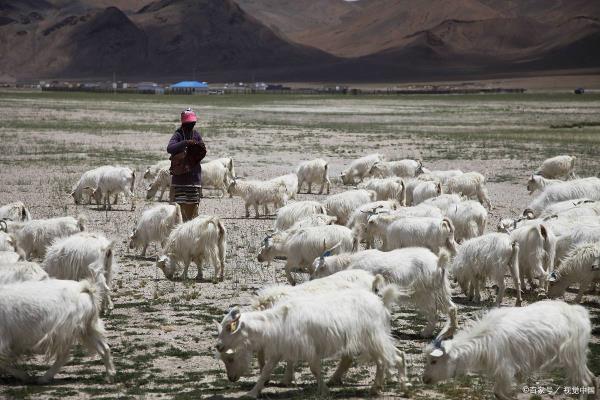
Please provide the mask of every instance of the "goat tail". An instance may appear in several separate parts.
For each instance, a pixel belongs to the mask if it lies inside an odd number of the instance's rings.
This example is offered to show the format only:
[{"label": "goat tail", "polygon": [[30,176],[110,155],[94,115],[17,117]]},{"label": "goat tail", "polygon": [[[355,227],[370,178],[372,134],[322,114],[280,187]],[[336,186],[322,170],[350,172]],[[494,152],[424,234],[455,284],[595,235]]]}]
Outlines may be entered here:
[{"label": "goat tail", "polygon": [[133,194],[134,192],[135,183],[136,177],[135,170],[132,170],[132,178],[130,188],[130,190]]},{"label": "goat tail", "polygon": [[81,214],[77,216],[77,224],[80,231],[85,231],[88,220],[86,216],[82,214]]},{"label": "goat tail", "polygon": [[224,271],[224,265],[226,254],[226,230],[221,220],[217,219],[215,224],[218,230],[218,253],[219,261],[221,265],[221,271]]},{"label": "goat tail", "polygon": [[111,281],[114,272],[113,269],[114,261],[113,263],[114,257],[114,241],[111,241],[104,251],[103,258],[103,263],[104,273],[106,278],[107,284]]},{"label": "goat tail", "polygon": [[375,275],[372,285],[372,290],[374,293],[378,293],[379,291],[386,283],[384,276],[380,274],[376,274],[378,275]]},{"label": "goat tail", "polygon": [[448,265],[449,265],[450,259],[450,253],[444,249],[440,249],[438,256],[438,264],[437,262],[438,269],[440,269],[444,271],[446,270]]},{"label": "goat tail", "polygon": [[354,253],[358,251],[360,239],[360,236],[353,231],[352,234],[352,248],[351,252]]},{"label": "goat tail", "polygon": [[411,298],[411,291],[403,288],[398,287],[397,285],[392,284],[385,287],[382,291],[382,300],[384,305],[387,309],[391,311],[393,305],[397,304],[401,305],[410,302]]},{"label": "goat tail", "polygon": [[512,249],[511,254],[509,261],[510,264],[513,271],[512,272],[517,278],[519,275],[519,267],[518,263],[519,257],[519,253],[520,247],[518,242],[514,240],[511,244]]},{"label": "goat tail", "polygon": [[31,216],[28,210],[25,206],[25,205],[21,203],[20,206],[21,210],[20,211],[20,215],[21,221],[27,221],[31,220]]},{"label": "goat tail", "polygon": [[175,202],[175,206],[176,210],[175,209],[176,217],[176,224],[174,225],[181,224],[183,221],[180,204],[176,203]]}]

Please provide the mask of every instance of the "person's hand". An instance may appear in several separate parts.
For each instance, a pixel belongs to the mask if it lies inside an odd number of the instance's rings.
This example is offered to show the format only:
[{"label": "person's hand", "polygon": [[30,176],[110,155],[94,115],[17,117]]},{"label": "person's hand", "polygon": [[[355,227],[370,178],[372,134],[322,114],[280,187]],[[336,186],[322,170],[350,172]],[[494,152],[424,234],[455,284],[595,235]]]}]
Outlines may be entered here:
[{"label": "person's hand", "polygon": [[188,145],[195,145],[199,142],[197,142],[193,140],[187,140],[186,143]]}]

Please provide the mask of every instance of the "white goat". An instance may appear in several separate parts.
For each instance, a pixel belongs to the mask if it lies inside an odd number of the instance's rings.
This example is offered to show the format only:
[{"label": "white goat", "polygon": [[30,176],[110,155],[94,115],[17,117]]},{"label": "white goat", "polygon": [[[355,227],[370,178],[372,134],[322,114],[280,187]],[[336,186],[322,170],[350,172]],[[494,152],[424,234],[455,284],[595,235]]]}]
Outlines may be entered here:
[{"label": "white goat", "polygon": [[94,198],[98,206],[102,199],[102,191],[95,191],[98,187],[98,182],[103,173],[113,168],[112,166],[108,166],[106,165],[84,172],[73,188],[71,194],[76,205],[81,204],[84,200],[84,194],[87,198],[87,204],[91,204],[92,198]]},{"label": "white goat", "polygon": [[[561,215],[566,212],[570,212],[575,209],[585,209],[590,208],[595,210],[596,214],[600,214],[600,201],[597,201],[585,198],[581,198],[579,199],[575,199],[563,201],[558,202],[550,204],[544,208],[539,217],[542,218],[553,215]],[[529,219],[535,218],[532,212],[527,210],[522,214]],[[590,214],[583,214],[584,217]]]},{"label": "white goat", "polygon": [[24,261],[16,261],[14,262],[0,262],[0,285],[12,284],[16,282],[33,281],[38,281],[48,279],[48,275],[37,263]]},{"label": "white goat", "polygon": [[355,235],[359,237],[366,237],[371,238],[373,242],[377,239],[382,241],[382,249],[387,249],[386,236],[387,229],[391,223],[399,219],[407,217],[427,217],[442,218],[443,216],[439,209],[435,207],[423,204],[420,205],[411,207],[403,207],[389,213],[383,212],[370,215],[365,226],[355,231]]},{"label": "white goat", "polygon": [[576,175],[574,173],[575,163],[576,157],[572,156],[564,155],[553,157],[545,160],[535,173],[537,175],[541,175],[546,178],[550,179],[565,178],[572,178]]},{"label": "white goat", "polygon": [[287,280],[294,286],[296,282],[291,272],[298,270],[312,273],[311,269],[313,260],[324,252],[350,252],[356,250],[358,244],[349,228],[337,225],[325,225],[321,226],[303,228],[292,231],[280,231],[266,237],[263,241],[257,258],[259,262],[269,262],[279,255],[287,258],[285,268]]},{"label": "white goat", "polygon": [[98,193],[102,194],[104,208],[111,210],[110,195],[122,193],[131,200],[131,209],[135,210],[135,198],[134,194],[135,176],[135,172],[129,168],[125,167],[112,167],[103,171],[97,181],[97,188],[93,191],[93,196],[96,197]]},{"label": "white goat", "polygon": [[361,288],[365,290],[372,291],[375,280],[375,276],[369,271],[357,269],[351,270],[341,270],[330,275],[304,282],[301,284],[294,286],[285,285],[281,284],[269,286],[258,291],[252,303],[253,310],[263,310],[271,308],[283,299],[293,296],[301,296],[313,293],[327,292],[344,289],[357,288]]},{"label": "white goat", "polygon": [[166,169],[168,173],[170,168],[171,162],[170,160],[162,160],[151,166],[147,167],[143,175],[143,179],[149,180],[150,181],[154,180],[154,179],[159,172],[160,171]]},{"label": "white goat", "polygon": [[440,196],[434,197],[426,200],[422,203],[424,204],[436,207],[440,209],[442,213],[446,214],[451,206],[461,203],[463,200],[459,195],[455,194],[441,194]]},{"label": "white goat", "polygon": [[391,284],[408,289],[408,297],[399,296],[394,292],[389,292],[386,301],[402,303],[407,302],[414,304],[419,311],[424,314],[428,322],[421,333],[424,337],[432,336],[438,317],[438,310],[449,315],[450,326],[457,327],[456,308],[451,299],[451,294],[445,270],[449,255],[443,251],[439,257],[426,248],[413,247],[385,252],[373,249],[361,251],[353,254],[343,254],[332,256],[327,252],[314,260],[312,278],[327,276],[346,269],[361,269],[384,277],[373,284],[375,290],[385,283]]},{"label": "white goat", "polygon": [[75,343],[79,342],[91,351],[95,351],[103,358],[108,381],[114,381],[115,371],[103,324],[98,315],[99,300],[95,296],[93,286],[87,281],[78,282],[67,280],[51,280],[24,282],[3,286],[0,292],[0,353],[0,369],[28,383],[33,379],[24,371],[14,365],[22,357],[32,353],[43,354],[48,359],[54,358],[54,363],[44,375],[37,379],[37,383],[48,383],[69,359],[71,349]]},{"label": "white goat", "polygon": [[592,200],[600,200],[600,178],[591,177],[589,178],[576,179],[555,184],[548,186],[530,203],[524,213],[530,214],[534,217],[540,216],[544,209],[554,203],[570,200],[585,198]]},{"label": "white goat", "polygon": [[[237,176],[235,170],[234,164],[234,160],[231,158],[227,157],[224,157],[213,160],[212,161],[220,162],[222,165],[226,167],[229,172],[229,178],[232,179]],[[205,162],[207,163],[211,161],[209,161]]]},{"label": "white goat", "polygon": [[412,205],[417,205],[428,199],[439,196],[439,195],[443,194],[442,184],[440,182],[428,181],[423,181],[416,185],[413,190],[412,197]]},{"label": "white goat", "polygon": [[554,261],[556,249],[556,236],[543,224],[536,224],[528,226],[524,226],[515,230],[510,233],[511,241],[516,241],[519,245],[519,270],[522,286],[525,287],[525,278],[528,278],[531,289],[535,289],[534,278],[538,278],[542,290],[547,292],[547,274],[554,270]]},{"label": "white goat", "polygon": [[286,230],[293,226],[296,222],[313,215],[322,214],[326,214],[326,210],[322,204],[316,201],[299,201],[295,202],[291,202],[277,210],[277,216],[275,224],[275,229],[280,230]]},{"label": "white goat", "polygon": [[454,235],[457,242],[472,238],[483,234],[487,223],[488,213],[486,209],[477,201],[468,200],[449,206],[443,214],[453,222],[455,230]]},{"label": "white goat", "polygon": [[562,180],[552,179],[547,179],[540,175],[531,175],[527,182],[527,190],[529,191],[529,195],[533,195],[537,191],[543,191],[544,187],[550,186],[557,183],[562,183]]},{"label": "white goat", "polygon": [[262,311],[241,312],[236,308],[232,309],[218,326],[219,338],[216,346],[225,364],[231,363],[231,357],[237,357],[239,365],[236,371],[228,371],[228,375],[235,380],[248,370],[252,353],[263,350],[264,362],[258,381],[247,396],[256,398],[278,363],[282,360],[293,362],[306,361],[317,381],[319,396],[325,396],[328,391],[321,374],[321,359],[338,355],[342,357],[342,362],[335,377],[341,377],[350,366],[354,357],[360,356],[374,361],[377,367],[373,390],[382,390],[387,370],[396,369],[404,390],[405,373],[404,354],[396,349],[390,333],[390,312],[378,297],[368,291],[360,289],[347,289],[333,292],[291,298],[276,304],[273,308]]},{"label": "white goat", "polygon": [[519,270],[519,243],[511,240],[509,234],[499,233],[490,233],[485,235],[467,240],[459,246],[451,265],[451,273],[457,280],[463,292],[469,300],[473,300],[478,304],[481,300],[481,289],[485,287],[486,281],[490,279],[494,280],[499,289],[496,300],[496,307],[501,305],[505,290],[504,278],[507,267],[511,274],[517,295],[516,305],[521,306],[521,284]]},{"label": "white goat", "polygon": [[403,159],[405,160],[391,161],[379,161],[372,165],[369,171],[369,176],[381,178],[392,177],[411,178],[415,177],[423,172],[423,163],[419,160]]},{"label": "white goat", "polygon": [[295,173],[291,173],[271,179],[272,182],[279,183],[283,184],[285,187],[285,191],[288,199],[295,199],[299,189],[298,178]]},{"label": "white goat", "polygon": [[223,163],[222,159],[218,159],[201,164],[201,183],[203,188],[212,188],[220,191],[219,197],[223,197],[234,177],[231,174],[230,170]]},{"label": "white goat", "polygon": [[[542,218],[553,216],[557,216],[563,218],[577,219],[583,217],[593,217],[600,216],[600,201],[583,199],[579,200],[570,200],[553,204],[545,208],[539,217]],[[526,213],[526,218],[533,218],[533,214]]]},{"label": "white goat", "polygon": [[573,249],[563,261],[557,269],[550,274],[549,279],[549,286],[548,297],[555,298],[563,295],[568,288],[575,283],[579,283],[579,291],[575,300],[582,303],[585,290],[592,284],[596,282],[600,282],[600,242],[594,242],[581,245]]},{"label": "white goat", "polygon": [[[414,200],[413,196],[416,188],[422,186],[419,190],[420,192],[417,196],[423,196],[423,190],[429,189],[430,194],[436,193],[438,190],[437,184],[441,184],[439,180],[432,175],[426,174],[422,174],[415,178],[405,179],[405,201],[406,205],[417,205]],[[443,195],[441,193],[437,196]],[[439,190],[442,191],[441,187]]]},{"label": "white goat", "polygon": [[297,169],[298,191],[299,194],[305,182],[308,186],[307,193],[312,193],[312,184],[320,185],[319,194],[322,194],[325,187],[326,187],[326,193],[330,194],[330,187],[331,183],[328,176],[328,162],[320,158],[302,162]]},{"label": "white goat", "polygon": [[273,204],[274,208],[278,208],[282,207],[287,203],[288,197],[286,193],[286,188],[284,184],[280,182],[268,181],[257,181],[233,179],[228,188],[228,194],[241,197],[245,202],[245,216],[249,218],[250,214],[249,207],[253,205],[255,212],[255,217],[259,217],[259,206],[263,206],[264,216],[269,214],[268,204]]},{"label": "white goat", "polygon": [[384,156],[380,154],[372,154],[362,157],[351,162],[350,166],[341,173],[341,180],[344,185],[354,184],[357,178],[358,178],[361,183],[364,179],[364,178],[368,176],[372,166],[376,163],[385,160]]},{"label": "white goat", "polygon": [[374,238],[368,235],[366,228],[369,218],[370,217],[379,213],[387,213],[392,212],[398,209],[399,205],[395,200],[386,200],[382,201],[378,201],[367,203],[354,210],[350,217],[346,226],[353,230],[354,234],[358,237],[359,241],[365,240],[368,249],[374,247]]},{"label": "white goat", "polygon": [[0,207],[0,219],[6,219],[14,221],[27,221],[31,220],[31,216],[29,211],[22,202],[18,201]]},{"label": "white goat", "polygon": [[588,311],[583,307],[558,301],[541,301],[521,308],[517,307],[496,308],[449,340],[437,340],[425,349],[426,360],[423,380],[426,384],[435,383],[469,373],[480,372],[490,376],[494,382],[494,393],[497,398],[503,400],[513,399],[512,391],[516,378],[522,379],[540,370],[552,370],[559,369],[566,372],[569,384],[586,387],[593,386],[593,375],[586,365],[586,357],[591,334],[591,325]]},{"label": "white goat", "polygon": [[394,177],[389,178],[378,178],[370,179],[358,185],[359,189],[371,190],[375,192],[377,201],[386,200],[396,200],[401,205],[405,205],[405,188],[403,178]]},{"label": "white goat", "polygon": [[184,266],[182,278],[187,280],[189,264],[193,261],[197,266],[198,272],[195,280],[202,280],[203,276],[202,269],[202,263],[206,259],[213,265],[215,270],[212,282],[223,281],[226,255],[226,230],[221,220],[216,217],[202,215],[177,226],[170,233],[163,251],[164,253],[157,261],[157,267],[161,269],[168,279],[174,279],[178,263],[182,262]]},{"label": "white goat", "polygon": [[110,293],[110,287],[113,275],[118,267],[114,257],[114,243],[102,235],[97,233],[82,232],[71,236],[57,240],[49,248],[41,267],[53,278],[74,280],[79,281],[87,279],[95,283],[102,298],[101,310],[108,313],[114,308]]},{"label": "white goat", "polygon": [[332,225],[336,223],[337,219],[336,217],[323,214],[316,214],[311,216],[301,219],[294,223],[289,229],[293,230],[308,227],[312,227],[328,225]]},{"label": "white goat", "polygon": [[373,191],[362,189],[357,190],[351,190],[332,195],[326,198],[323,203],[327,211],[327,214],[337,217],[337,223],[341,225],[346,225],[348,222],[352,212],[362,205],[375,201],[376,193]]},{"label": "white goat", "polygon": [[388,227],[386,231],[386,241],[387,247],[383,250],[388,250],[407,247],[419,246],[426,247],[437,254],[442,248],[446,248],[454,255],[456,251],[456,244],[454,236],[455,229],[451,220],[447,218],[417,217],[405,217],[392,222]]},{"label": "white goat", "polygon": [[556,250],[554,260],[556,265],[560,264],[565,256],[566,257],[569,252],[576,247],[589,243],[600,241],[600,225],[597,220],[596,223],[588,224],[584,225],[576,222],[566,227],[561,231],[556,240]]},{"label": "white goat", "polygon": [[9,227],[9,231],[14,232],[14,236],[17,241],[17,245],[24,251],[26,259],[30,260],[33,256],[43,258],[46,252],[46,248],[56,239],[71,235],[85,230],[85,226],[87,219],[82,214],[76,218],[70,217],[62,217],[47,219],[32,220],[22,223],[16,223]]},{"label": "white goat", "polygon": [[144,258],[148,245],[152,242],[159,242],[163,248],[171,230],[177,225],[182,223],[182,219],[181,210],[179,204],[173,205],[160,205],[144,211],[130,237],[129,248],[132,249],[143,247],[141,255]]},{"label": "white goat", "polygon": [[[262,310],[269,309],[279,302],[284,301],[292,296],[304,296],[314,294],[325,293],[345,289],[356,288],[371,291],[374,283],[375,277],[369,272],[361,270],[352,270],[350,271],[342,271],[327,277],[316,280],[308,281],[296,286],[282,285],[272,285],[260,290],[252,302],[252,308],[255,310]],[[230,353],[227,357],[229,362],[225,364],[229,380],[236,382],[239,378],[238,369],[242,367],[243,360]],[[282,384],[288,387],[294,380],[294,367],[293,363],[288,363]],[[337,384],[341,384],[344,363],[342,362],[339,370],[330,381]],[[264,350],[259,350],[258,353],[260,368],[264,365]]]},{"label": "white goat", "polygon": [[481,204],[485,204],[489,209],[493,209],[485,185],[486,178],[481,174],[476,172],[469,172],[450,178],[447,182],[448,191],[451,193],[456,193],[471,199],[476,198]]},{"label": "white goat", "polygon": [[158,201],[162,201],[164,194],[168,189],[170,190],[171,181],[171,177],[170,173],[168,169],[163,169],[158,171],[153,180],[151,184],[147,187],[146,200],[150,200],[154,198],[159,189],[160,191]]},{"label": "white goat", "polygon": [[428,174],[435,176],[444,186],[447,184],[448,180],[454,177],[464,174],[464,172],[460,170],[433,170],[428,172],[430,173]]}]

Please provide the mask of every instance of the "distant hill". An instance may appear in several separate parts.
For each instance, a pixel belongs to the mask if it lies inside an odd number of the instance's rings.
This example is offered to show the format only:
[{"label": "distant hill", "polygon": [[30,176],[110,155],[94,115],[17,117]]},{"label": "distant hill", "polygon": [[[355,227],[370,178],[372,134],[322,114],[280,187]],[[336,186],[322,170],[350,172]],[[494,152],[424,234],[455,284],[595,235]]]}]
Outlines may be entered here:
[{"label": "distant hill", "polygon": [[400,0],[157,0],[124,0],[111,2],[107,0],[0,0],[0,77],[31,78],[110,78],[114,72],[122,79],[174,80],[194,77],[211,81],[236,80],[327,81],[398,81],[484,77],[499,73],[512,75],[584,68],[600,69],[600,1],[596,0]]},{"label": "distant hill", "polygon": [[18,77],[111,77],[113,72],[122,77],[191,77],[195,72],[209,76],[226,75],[228,71],[246,71],[245,79],[250,79],[252,71],[282,70],[333,62],[335,57],[316,49],[286,41],[242,10],[232,0],[162,0],[146,4],[139,10],[126,14],[116,7],[96,8],[92,2],[72,2],[65,8],[45,1],[29,0],[13,7],[10,2],[0,5],[0,33],[1,37],[0,58],[0,74],[12,74]]}]

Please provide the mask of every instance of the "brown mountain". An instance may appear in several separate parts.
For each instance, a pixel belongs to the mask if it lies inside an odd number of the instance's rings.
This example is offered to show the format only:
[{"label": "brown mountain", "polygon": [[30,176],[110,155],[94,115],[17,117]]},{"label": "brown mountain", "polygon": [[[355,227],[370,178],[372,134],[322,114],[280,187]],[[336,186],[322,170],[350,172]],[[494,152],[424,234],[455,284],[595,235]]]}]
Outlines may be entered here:
[{"label": "brown mountain", "polygon": [[149,4],[131,16],[132,20],[146,32],[149,42],[149,52],[153,57],[153,63],[160,68],[161,73],[168,75],[189,74],[196,70],[206,72],[225,70],[235,70],[258,71],[264,69],[276,69],[324,63],[334,61],[333,57],[321,51],[298,44],[288,42],[247,14],[234,2],[230,0],[211,1],[181,0],[162,0]]},{"label": "brown mountain", "polygon": [[514,75],[531,72],[563,69],[600,68],[600,1],[594,0],[363,0],[354,1],[334,0],[119,0],[0,0],[0,76],[26,77],[109,78],[114,72],[122,79],[170,80],[194,77],[207,80],[364,81],[403,81],[419,79],[475,78],[502,73]]},{"label": "brown mountain", "polygon": [[501,72],[513,73],[568,68],[600,67],[600,56],[598,38],[600,34],[600,1],[592,0],[422,0],[418,2],[400,0],[361,0],[353,2],[316,0],[306,2],[318,6],[321,11],[316,17],[310,7],[301,7],[293,0],[237,0],[244,9],[293,41],[321,49],[346,59],[336,66],[338,77],[365,80],[374,75],[383,80],[390,79],[471,76]]},{"label": "brown mountain", "polygon": [[27,0],[14,7],[10,1],[0,5],[0,75],[12,75],[18,77],[111,77],[113,72],[124,78],[190,78],[197,72],[198,76],[223,77],[245,71],[244,79],[251,79],[251,74],[265,70],[274,72],[333,62],[336,58],[321,51],[285,40],[240,9],[236,3],[230,0],[160,0],[145,5],[136,12],[126,14],[116,7],[96,8],[93,1],[70,2],[65,6],[40,0]]}]

